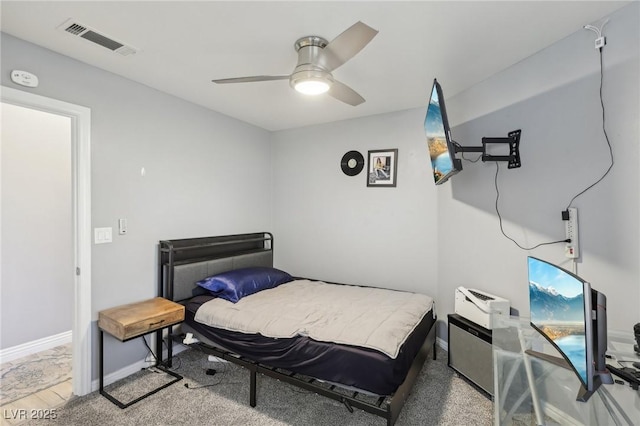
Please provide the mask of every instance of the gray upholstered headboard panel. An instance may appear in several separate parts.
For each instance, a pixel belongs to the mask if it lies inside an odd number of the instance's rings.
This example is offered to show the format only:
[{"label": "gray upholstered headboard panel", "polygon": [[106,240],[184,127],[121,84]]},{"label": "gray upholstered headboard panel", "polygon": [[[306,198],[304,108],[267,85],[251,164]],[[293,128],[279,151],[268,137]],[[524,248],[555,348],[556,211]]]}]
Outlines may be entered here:
[{"label": "gray upholstered headboard panel", "polygon": [[195,283],[200,280],[218,273],[248,267],[260,266],[267,267],[273,267],[273,252],[269,250],[260,252],[236,255],[228,257],[207,260],[174,266],[173,289],[173,300],[178,301],[190,298],[194,295],[193,291],[197,287]]}]

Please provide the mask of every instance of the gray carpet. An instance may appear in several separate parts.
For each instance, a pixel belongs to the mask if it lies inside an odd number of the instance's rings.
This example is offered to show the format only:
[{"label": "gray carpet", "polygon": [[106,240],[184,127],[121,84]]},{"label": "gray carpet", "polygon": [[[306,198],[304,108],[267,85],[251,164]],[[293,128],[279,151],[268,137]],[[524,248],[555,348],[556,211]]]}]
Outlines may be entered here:
[{"label": "gray carpet", "polygon": [[[385,419],[356,409],[351,414],[342,404],[258,374],[257,407],[249,407],[249,372],[234,365],[208,362],[206,355],[192,348],[176,356],[175,370],[184,376],[183,380],[122,411],[97,392],[72,400],[63,407],[57,409],[57,418],[47,424],[86,425],[108,424],[113,425],[245,425],[352,425],[386,425]],[[492,425],[492,401],[455,374],[447,365],[447,353],[438,348],[438,361],[428,359],[396,424],[401,425]],[[141,394],[167,379],[167,375],[141,371],[106,388],[110,393],[125,402]],[[218,373],[213,376],[205,375],[205,369],[218,368]],[[43,423],[31,422],[32,425]],[[204,385],[212,386],[197,388]]]}]

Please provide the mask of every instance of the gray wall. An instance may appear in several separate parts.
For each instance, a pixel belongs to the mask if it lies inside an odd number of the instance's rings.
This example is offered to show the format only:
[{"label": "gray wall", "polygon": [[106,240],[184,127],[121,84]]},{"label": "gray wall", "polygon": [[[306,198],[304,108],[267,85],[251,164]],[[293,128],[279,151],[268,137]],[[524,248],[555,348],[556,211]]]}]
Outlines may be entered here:
[{"label": "gray wall", "polygon": [[[91,108],[92,188],[92,227],[114,227],[113,244],[92,245],[92,310],[96,321],[98,311],[117,305],[146,299],[156,295],[156,253],[158,240],[257,231],[269,231],[271,223],[271,192],[269,134],[263,130],[192,104],[2,33],[1,46],[1,72],[3,85],[20,89],[9,80],[10,69],[24,69],[39,75],[40,85],[34,93]],[[147,351],[138,339],[124,344],[108,344],[109,358],[105,368],[107,373],[140,360]],[[117,218],[127,218],[129,233],[125,236],[117,235]],[[51,304],[60,302],[52,297]],[[141,176],[143,166],[147,174]]]},{"label": "gray wall", "polygon": [[[72,227],[71,119],[65,117],[3,103],[0,148],[2,153],[1,178],[2,211],[1,215],[2,225],[2,281],[0,301],[2,313],[0,349],[6,348],[70,331],[72,327],[74,269]],[[58,302],[52,305],[51,299]]]},{"label": "gray wall", "polygon": [[[275,262],[292,273],[325,280],[417,291],[437,297],[436,277],[438,252],[436,192],[428,168],[428,154],[424,145],[423,110],[411,110],[274,133],[272,137],[273,154],[274,228],[277,239]],[[366,187],[367,150],[398,148],[397,187]],[[355,177],[342,174],[340,163],[342,156],[350,150],[357,150],[365,156],[365,169]]]},{"label": "gray wall", "polygon": [[[522,315],[528,315],[527,254],[534,255],[571,269],[561,245],[545,246],[527,253],[501,235],[495,206],[495,163],[464,163],[464,170],[441,187],[433,186],[422,125],[426,108],[274,133],[274,230],[279,240],[276,262],[294,273],[338,281],[360,283],[424,292],[436,297],[441,321],[454,310],[454,290],[458,286],[476,287],[507,298]],[[564,225],[559,216],[574,195],[601,176],[608,165],[608,151],[602,131],[599,96],[599,62],[592,31],[582,30],[447,101],[454,139],[463,145],[480,146],[482,136],[505,136],[511,130],[522,128],[522,168],[508,171],[503,163],[499,178],[501,211],[506,232],[525,246],[564,239]],[[637,2],[615,13],[605,28],[608,43],[604,50],[604,100],[607,111],[607,128],[616,157],[613,171],[600,185],[577,199],[582,255],[576,271],[609,297],[609,328],[629,330],[640,319],[639,226],[638,122],[639,110],[638,6]],[[366,155],[368,149],[399,148],[398,188],[366,188],[364,174],[347,178],[338,167],[343,153],[355,148]],[[445,323],[440,323],[439,336],[446,337]],[[438,76],[446,93],[446,76]]]},{"label": "gray wall", "polygon": [[[598,52],[594,48],[595,33],[581,29],[570,36],[448,101],[447,106],[450,117],[465,117],[452,124],[452,137],[463,145],[479,145],[481,136],[502,136],[512,129],[522,128],[521,150],[522,168],[509,170],[503,164],[499,173],[500,210],[506,232],[524,246],[564,239],[564,224],[560,219],[571,198],[602,176],[609,164],[609,152],[602,128],[602,113],[599,96],[600,77]],[[578,274],[608,296],[609,328],[629,331],[640,320],[639,219],[639,162],[640,70],[639,3],[634,3],[613,14],[604,31],[608,41],[603,53],[604,72],[603,96],[606,113],[606,128],[613,148],[615,164],[608,176],[598,185],[575,200],[573,206],[578,208],[581,254],[577,267]],[[465,269],[446,262],[439,262],[438,279],[441,290],[440,301],[452,307],[454,286],[468,283],[509,298],[522,315],[529,315],[527,283],[526,258],[529,254],[561,265],[570,271],[573,265],[564,255],[562,244],[542,247],[529,252],[521,250],[500,234],[495,208],[495,163],[464,163],[464,170],[452,179],[449,186],[438,192],[439,224],[448,231],[447,238],[439,240],[444,254],[465,259]]]}]

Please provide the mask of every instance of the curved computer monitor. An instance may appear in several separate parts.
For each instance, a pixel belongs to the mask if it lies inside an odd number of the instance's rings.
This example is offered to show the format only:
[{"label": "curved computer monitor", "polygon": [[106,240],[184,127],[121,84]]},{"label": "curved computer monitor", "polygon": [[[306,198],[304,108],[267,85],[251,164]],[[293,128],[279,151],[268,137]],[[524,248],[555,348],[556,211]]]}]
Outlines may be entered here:
[{"label": "curved computer monitor", "polygon": [[582,385],[578,393],[578,401],[586,401],[602,383],[601,376],[606,375],[605,353],[607,344],[606,315],[606,298],[603,294],[591,289],[590,284],[574,274],[548,262],[532,257],[528,257],[528,267],[531,325],[547,339],[560,353],[568,365],[576,374]]},{"label": "curved computer monitor", "polygon": [[462,170],[462,165],[460,159],[455,158],[455,148],[451,136],[442,90],[435,78],[430,96],[426,115],[424,125],[434,179],[436,185],[444,183],[453,175]]}]

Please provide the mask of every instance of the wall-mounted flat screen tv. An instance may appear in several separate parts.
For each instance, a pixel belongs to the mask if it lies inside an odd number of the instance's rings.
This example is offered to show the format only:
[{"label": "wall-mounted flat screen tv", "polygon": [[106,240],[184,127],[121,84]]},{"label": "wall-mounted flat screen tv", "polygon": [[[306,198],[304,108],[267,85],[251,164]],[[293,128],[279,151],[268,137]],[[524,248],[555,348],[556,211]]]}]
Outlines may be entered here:
[{"label": "wall-mounted flat screen tv", "polygon": [[434,79],[424,124],[427,142],[434,179],[436,185],[444,183],[453,175],[462,170],[461,160],[455,158],[455,148],[451,136],[442,90],[440,84]]}]

